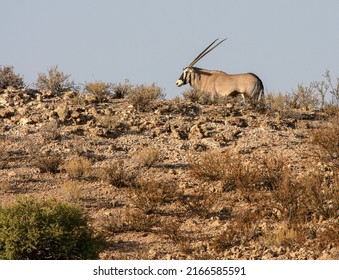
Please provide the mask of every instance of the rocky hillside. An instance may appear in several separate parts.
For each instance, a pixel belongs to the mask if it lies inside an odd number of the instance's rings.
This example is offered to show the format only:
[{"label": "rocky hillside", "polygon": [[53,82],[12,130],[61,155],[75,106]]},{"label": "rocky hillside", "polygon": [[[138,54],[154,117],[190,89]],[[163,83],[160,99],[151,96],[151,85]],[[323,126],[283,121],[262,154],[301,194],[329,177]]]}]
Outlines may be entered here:
[{"label": "rocky hillside", "polygon": [[2,205],[10,204],[24,196],[76,203],[91,216],[94,228],[107,239],[106,249],[101,254],[102,259],[339,259],[338,204],[338,155],[325,153],[318,137],[332,129],[333,120],[328,114],[293,111],[276,113],[271,111],[260,112],[238,105],[201,105],[181,100],[155,100],[143,113],[132,106],[128,99],[111,99],[98,103],[91,96],[68,92],[57,96],[33,90],[8,88],[0,94],[0,200]]}]

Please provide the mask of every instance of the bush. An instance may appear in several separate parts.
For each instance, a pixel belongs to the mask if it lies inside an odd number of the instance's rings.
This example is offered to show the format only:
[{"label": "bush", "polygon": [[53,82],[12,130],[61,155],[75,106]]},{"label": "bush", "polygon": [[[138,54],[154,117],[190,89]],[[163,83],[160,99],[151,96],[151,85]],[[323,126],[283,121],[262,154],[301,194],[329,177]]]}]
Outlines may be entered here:
[{"label": "bush", "polygon": [[136,184],[135,177],[137,176],[128,170],[126,168],[123,161],[119,160],[114,162],[109,166],[108,167],[104,167],[101,172],[101,178],[105,181],[114,186],[120,188],[135,186]]},{"label": "bush", "polygon": [[198,178],[203,179],[208,179],[214,181],[218,181],[230,176],[228,175],[232,166],[232,162],[234,162],[230,153],[226,151],[223,154],[217,151],[208,152],[204,153],[197,159],[192,158],[189,160],[190,166],[190,170],[191,174]]},{"label": "bush", "polygon": [[59,168],[62,163],[62,159],[60,154],[53,152],[46,152],[36,155],[37,154],[32,155],[32,159],[33,165],[39,169],[41,173],[57,173],[59,170]]},{"label": "bush", "polygon": [[113,86],[111,83],[107,83],[100,81],[95,81],[97,82],[86,83],[85,86],[85,91],[91,94],[95,97],[96,101],[100,103],[102,102],[106,102],[108,98],[113,96]]},{"label": "bush", "polygon": [[288,96],[280,92],[276,93],[268,93],[265,100],[266,100],[267,107],[274,112],[276,112],[281,115],[282,115],[288,111]]},{"label": "bush", "polygon": [[48,69],[48,74],[39,73],[38,76],[37,82],[35,84],[38,90],[43,91],[50,91],[50,95],[53,96],[62,94],[64,92],[72,90],[77,90],[77,89],[74,82],[69,80],[69,79],[71,75],[67,75],[62,72],[58,70],[58,66],[56,65]]},{"label": "bush", "polygon": [[320,102],[319,102],[317,94],[316,89],[312,83],[310,86],[305,86],[302,84],[298,84],[297,89],[298,90],[293,91],[290,97],[289,98],[289,105],[293,108],[307,110],[305,111],[313,110],[318,106]]},{"label": "bush", "polygon": [[137,86],[132,90],[128,96],[129,100],[135,108],[139,111],[146,111],[154,100],[161,99],[163,99],[165,96],[162,89],[158,86],[154,84],[150,85],[139,85]]},{"label": "bush", "polygon": [[11,86],[15,88],[23,88],[25,85],[23,79],[23,77],[18,74],[15,74],[13,68],[13,66],[2,66],[4,67],[0,67],[0,90],[6,89],[7,87]]},{"label": "bush", "polygon": [[333,117],[328,123],[315,130],[311,134],[311,142],[316,145],[320,147],[321,151],[321,156],[323,156],[325,160],[329,159],[333,161],[333,163],[339,166],[339,117]]},{"label": "bush", "polygon": [[137,163],[141,166],[149,168],[160,162],[162,157],[161,154],[161,153],[157,148],[151,147],[145,147],[136,155],[135,159]]},{"label": "bush", "polygon": [[76,157],[65,163],[63,167],[66,172],[69,176],[70,178],[75,179],[79,179],[88,177],[91,175],[92,163],[86,158],[80,157]]},{"label": "bush", "polygon": [[184,100],[185,100],[203,105],[222,104],[228,103],[227,102],[227,97],[222,96],[218,94],[211,94],[207,92],[202,91],[193,89],[194,88],[189,88],[182,93],[183,95]]},{"label": "bush", "polygon": [[126,97],[132,92],[133,88],[134,87],[130,84],[129,80],[126,79],[124,83],[117,83],[113,85],[114,94],[114,98],[121,99]]},{"label": "bush", "polygon": [[11,206],[0,208],[0,259],[23,260],[50,259],[56,260],[65,259],[97,259],[103,243],[99,238],[94,236],[93,229],[89,226],[87,216],[82,213],[78,208],[70,205],[53,202],[39,202],[34,199],[24,199]]}]

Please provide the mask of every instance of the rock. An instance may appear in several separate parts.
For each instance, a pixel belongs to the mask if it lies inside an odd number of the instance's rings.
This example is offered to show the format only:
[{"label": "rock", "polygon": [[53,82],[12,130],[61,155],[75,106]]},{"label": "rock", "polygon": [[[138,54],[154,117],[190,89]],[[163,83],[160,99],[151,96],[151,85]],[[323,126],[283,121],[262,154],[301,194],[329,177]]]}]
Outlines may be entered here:
[{"label": "rock", "polygon": [[234,104],[232,103],[227,103],[226,106],[227,109],[233,109],[234,108]]},{"label": "rock", "polygon": [[21,115],[23,116],[27,114],[28,110],[26,107],[21,107],[17,109],[17,112]]},{"label": "rock", "polygon": [[203,134],[202,134],[200,129],[198,125],[196,124],[194,125],[193,125],[189,131],[188,135],[188,139],[190,140],[195,139],[201,139],[203,138]]},{"label": "rock", "polygon": [[65,122],[66,118],[68,118],[69,114],[69,109],[65,106],[67,105],[59,105],[54,111],[56,112],[61,122]]},{"label": "rock", "polygon": [[14,116],[16,111],[15,111],[14,107],[10,107],[12,106],[8,107],[4,109],[0,109],[0,117],[5,118],[9,118],[13,116]]},{"label": "rock", "polygon": [[23,117],[25,118],[21,118],[19,121],[19,125],[33,124],[31,123],[33,123],[31,119],[29,118]]}]

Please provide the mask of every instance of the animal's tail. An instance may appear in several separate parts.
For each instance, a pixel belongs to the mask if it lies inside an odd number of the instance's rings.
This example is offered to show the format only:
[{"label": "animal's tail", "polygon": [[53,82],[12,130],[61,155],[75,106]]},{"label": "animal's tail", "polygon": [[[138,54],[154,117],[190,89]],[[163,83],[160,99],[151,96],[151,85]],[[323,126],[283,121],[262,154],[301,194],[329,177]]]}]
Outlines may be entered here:
[{"label": "animal's tail", "polygon": [[252,75],[256,77],[257,78],[257,82],[252,92],[252,98],[253,102],[257,104],[261,102],[264,102],[264,87],[262,82],[260,78],[256,75],[252,73],[249,73]]}]

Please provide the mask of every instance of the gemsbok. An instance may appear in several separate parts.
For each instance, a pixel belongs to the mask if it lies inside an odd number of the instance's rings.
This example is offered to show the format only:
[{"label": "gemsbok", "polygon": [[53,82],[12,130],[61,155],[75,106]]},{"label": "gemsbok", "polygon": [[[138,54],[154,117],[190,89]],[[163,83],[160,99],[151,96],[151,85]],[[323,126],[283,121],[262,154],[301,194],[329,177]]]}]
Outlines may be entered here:
[{"label": "gemsbok", "polygon": [[176,82],[176,85],[179,87],[186,84],[190,84],[191,87],[200,92],[204,92],[212,94],[213,97],[217,94],[224,96],[233,96],[241,94],[245,103],[247,99],[255,106],[261,101],[263,100],[264,92],[263,84],[259,77],[253,73],[233,74],[228,74],[224,72],[216,70],[210,70],[193,67],[197,62],[219,45],[227,39],[223,40],[214,45],[218,40],[217,38],[193,60],[188,66],[184,68],[182,74]]}]

